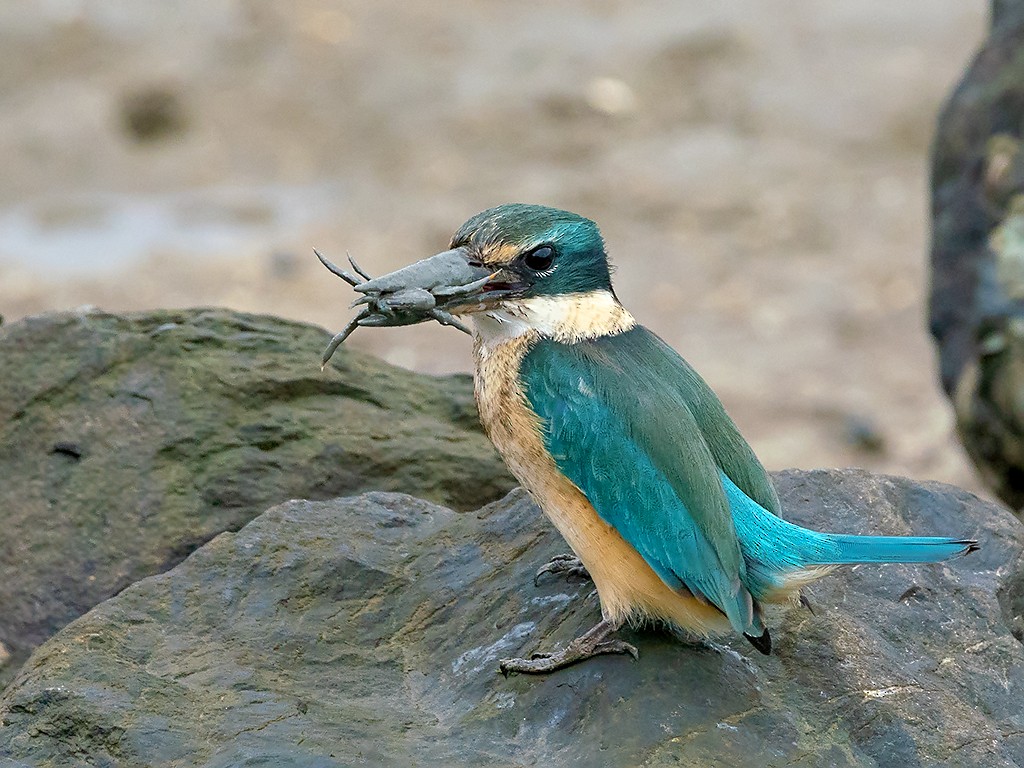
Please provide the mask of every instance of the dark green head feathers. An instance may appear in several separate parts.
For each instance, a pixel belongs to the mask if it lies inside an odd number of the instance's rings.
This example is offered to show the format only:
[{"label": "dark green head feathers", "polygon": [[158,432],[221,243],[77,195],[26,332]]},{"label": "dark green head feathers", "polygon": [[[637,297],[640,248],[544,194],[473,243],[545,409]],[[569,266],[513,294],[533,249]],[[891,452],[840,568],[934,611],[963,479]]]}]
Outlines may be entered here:
[{"label": "dark green head feathers", "polygon": [[537,205],[519,204],[505,204],[484,211],[472,217],[453,236],[450,247],[465,249],[484,266],[504,270],[514,282],[524,286],[524,295],[555,295],[611,289],[610,271],[603,241],[595,222],[571,212]]}]

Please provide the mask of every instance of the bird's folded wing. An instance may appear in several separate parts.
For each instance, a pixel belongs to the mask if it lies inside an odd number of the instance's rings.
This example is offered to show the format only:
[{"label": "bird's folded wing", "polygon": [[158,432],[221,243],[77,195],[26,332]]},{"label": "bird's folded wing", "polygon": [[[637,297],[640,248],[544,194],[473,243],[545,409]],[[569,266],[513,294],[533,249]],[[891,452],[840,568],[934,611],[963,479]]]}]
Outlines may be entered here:
[{"label": "bird's folded wing", "polygon": [[682,358],[664,355],[652,334],[640,328],[615,336],[570,345],[546,340],[538,342],[525,357],[521,375],[528,402],[542,421],[545,443],[560,470],[586,495],[599,515],[619,532],[670,586],[683,586],[719,605],[742,632],[746,628],[749,598],[741,581],[746,572],[730,510],[714,455],[680,389],[667,381]]},{"label": "bird's folded wing", "polygon": [[776,490],[768,474],[725,410],[720,400],[688,362],[657,336],[639,325],[632,331],[619,337],[608,337],[595,343],[616,347],[624,353],[624,363],[650,373],[651,385],[675,389],[693,415],[718,466],[744,494],[771,513],[779,516],[781,507]]}]

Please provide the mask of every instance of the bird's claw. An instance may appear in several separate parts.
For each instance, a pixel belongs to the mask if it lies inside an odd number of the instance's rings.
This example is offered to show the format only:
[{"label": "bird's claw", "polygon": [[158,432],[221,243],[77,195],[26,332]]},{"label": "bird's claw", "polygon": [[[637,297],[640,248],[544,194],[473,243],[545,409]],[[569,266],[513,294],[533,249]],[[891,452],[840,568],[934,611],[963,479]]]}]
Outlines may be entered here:
[{"label": "bird's claw", "polygon": [[639,660],[639,651],[635,646],[627,642],[620,640],[610,640],[603,642],[594,648],[595,654],[606,654],[610,653],[615,654],[629,655],[635,660]]},{"label": "bird's claw", "polygon": [[606,640],[586,648],[579,648],[575,642],[571,643],[562,650],[554,653],[534,653],[528,658],[507,658],[499,661],[499,670],[506,679],[512,673],[526,674],[543,674],[563,668],[598,655],[611,654],[629,655],[635,660],[639,660],[639,651],[634,645],[620,640]]},{"label": "bird's claw", "polygon": [[534,586],[539,586],[540,577],[546,573],[557,574],[564,574],[566,578],[576,577],[585,580],[590,580],[591,576],[579,558],[571,554],[562,554],[554,557],[536,572],[534,578]]},{"label": "bird's claw", "polygon": [[596,626],[570,642],[561,650],[551,653],[534,653],[529,659],[519,658],[502,659],[499,663],[499,671],[506,677],[511,673],[541,674],[554,671],[598,655],[607,654],[623,654],[638,659],[639,653],[636,647],[623,641],[607,637],[621,625],[607,619],[603,619]]}]

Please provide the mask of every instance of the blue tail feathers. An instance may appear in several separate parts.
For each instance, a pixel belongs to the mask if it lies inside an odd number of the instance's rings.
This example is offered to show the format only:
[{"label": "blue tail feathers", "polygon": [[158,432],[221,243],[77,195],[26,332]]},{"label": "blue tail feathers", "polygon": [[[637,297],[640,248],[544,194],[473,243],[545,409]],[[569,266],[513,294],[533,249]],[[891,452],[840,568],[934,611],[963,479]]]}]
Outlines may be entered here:
[{"label": "blue tail feathers", "polygon": [[806,565],[850,564],[861,563],[927,563],[936,562],[974,551],[978,548],[976,541],[938,537],[860,536],[856,535],[816,534],[825,540],[806,550],[804,560]]},{"label": "blue tail feathers", "polygon": [[940,537],[908,537],[829,534],[806,529],[788,522],[770,513],[748,497],[723,474],[722,478],[732,511],[738,535],[747,565],[747,585],[755,598],[761,598],[784,584],[788,575],[803,569],[832,565],[867,563],[932,563],[978,550],[977,541]]}]

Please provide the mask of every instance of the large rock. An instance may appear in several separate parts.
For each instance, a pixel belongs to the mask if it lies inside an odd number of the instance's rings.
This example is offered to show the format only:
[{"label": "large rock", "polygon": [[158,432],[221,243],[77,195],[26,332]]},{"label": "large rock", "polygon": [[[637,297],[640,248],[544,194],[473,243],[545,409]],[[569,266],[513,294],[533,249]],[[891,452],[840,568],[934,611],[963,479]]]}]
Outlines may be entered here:
[{"label": "large rock", "polygon": [[1011,508],[1024,510],[1024,142],[1024,1],[998,0],[993,5],[993,27],[988,39],[950,98],[939,119],[932,160],[931,330],[939,348],[942,382],[955,406],[958,428],[966,448],[987,483]]},{"label": "large rock", "polygon": [[469,377],[431,378],[399,370],[370,357],[342,349],[324,374],[318,361],[330,334],[308,325],[220,310],[181,310],[116,316],[90,310],[42,316],[0,327],[0,673],[0,685],[40,642],[93,606],[141,578],[168,569],[221,531],[239,529],[269,506],[293,498],[327,498],[374,489],[401,490],[461,509],[475,508],[506,493],[514,484],[478,425]]},{"label": "large rock", "polygon": [[600,618],[590,584],[549,579],[534,587],[532,572],[564,545],[520,490],[474,514],[459,514],[407,496],[381,493],[323,502],[293,501],[270,510],[236,534],[222,534],[168,573],[144,579],[76,621],[39,649],[0,700],[0,755],[36,766],[349,766],[353,765],[610,766],[1017,766],[1024,765],[1024,536],[1010,513],[956,489],[849,471],[777,474],[787,517],[830,530],[967,535],[979,538],[982,551],[947,564],[842,568],[809,590],[815,614],[797,606],[771,610],[777,654],[762,658],[741,639],[697,648],[656,632],[624,633],[640,647],[640,659],[601,657],[545,677],[500,676],[497,660],[562,644]]}]

